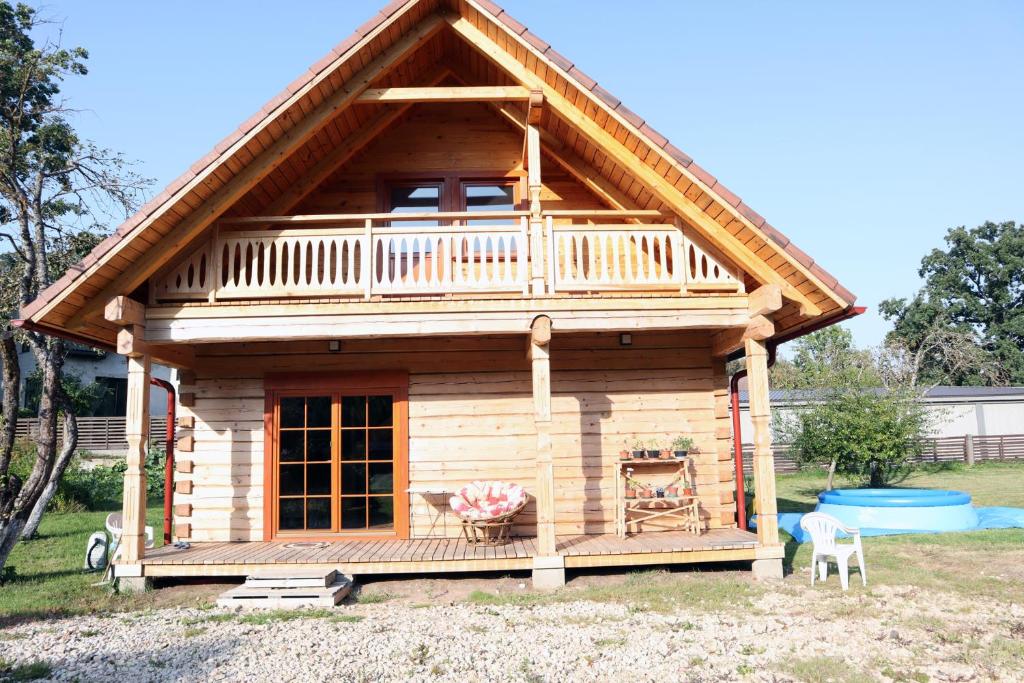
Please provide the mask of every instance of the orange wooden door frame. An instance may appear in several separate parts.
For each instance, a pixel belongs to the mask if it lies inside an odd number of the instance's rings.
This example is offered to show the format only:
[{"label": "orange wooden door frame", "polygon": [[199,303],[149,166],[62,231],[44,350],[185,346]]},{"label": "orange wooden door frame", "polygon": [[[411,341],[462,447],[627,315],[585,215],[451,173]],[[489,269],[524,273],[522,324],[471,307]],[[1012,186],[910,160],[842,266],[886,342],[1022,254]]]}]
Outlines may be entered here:
[{"label": "orange wooden door frame", "polygon": [[[377,372],[299,373],[269,374],[264,377],[265,402],[264,413],[264,540],[378,540],[391,538],[404,539],[409,538],[408,472],[408,373],[404,371],[383,371]],[[389,394],[393,397],[393,494],[394,528],[393,533],[322,531],[279,532],[277,515],[279,483],[277,474],[278,448],[279,399],[283,396],[310,395],[315,393],[336,395]],[[338,480],[338,453],[340,440],[340,436],[331,438],[337,442],[332,449],[332,486],[339,487],[332,495],[332,511],[335,506],[333,499],[340,499],[340,484]],[[332,432],[338,431],[336,414],[332,420]]]}]

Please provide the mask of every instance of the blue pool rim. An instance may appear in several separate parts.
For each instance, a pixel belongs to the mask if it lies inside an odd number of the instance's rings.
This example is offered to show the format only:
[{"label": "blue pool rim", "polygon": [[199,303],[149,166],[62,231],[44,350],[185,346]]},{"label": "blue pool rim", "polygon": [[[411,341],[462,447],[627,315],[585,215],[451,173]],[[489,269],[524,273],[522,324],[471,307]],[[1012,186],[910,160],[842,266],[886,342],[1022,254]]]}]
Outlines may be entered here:
[{"label": "blue pool rim", "polygon": [[918,489],[876,489],[837,489],[820,493],[818,497],[820,504],[844,506],[883,507],[945,507],[971,504],[971,497],[967,492],[948,490]]}]

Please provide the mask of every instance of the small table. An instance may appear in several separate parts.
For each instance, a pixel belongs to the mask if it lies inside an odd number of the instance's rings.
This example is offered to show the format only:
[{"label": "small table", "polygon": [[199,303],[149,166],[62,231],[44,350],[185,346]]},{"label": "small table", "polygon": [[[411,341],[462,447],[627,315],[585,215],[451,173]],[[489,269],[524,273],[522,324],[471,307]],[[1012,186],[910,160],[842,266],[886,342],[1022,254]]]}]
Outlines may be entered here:
[{"label": "small table", "polygon": [[[420,538],[447,537],[447,511],[448,502],[451,492],[443,488],[419,487],[411,487],[405,490],[409,497],[409,510],[410,538]],[[430,520],[430,527],[424,536],[418,536],[415,532],[414,524],[415,516],[412,503],[414,495],[419,495],[425,503],[435,508],[439,512]],[[438,536],[434,533],[440,521],[442,535]],[[438,497],[442,498],[439,506],[429,499]]]}]

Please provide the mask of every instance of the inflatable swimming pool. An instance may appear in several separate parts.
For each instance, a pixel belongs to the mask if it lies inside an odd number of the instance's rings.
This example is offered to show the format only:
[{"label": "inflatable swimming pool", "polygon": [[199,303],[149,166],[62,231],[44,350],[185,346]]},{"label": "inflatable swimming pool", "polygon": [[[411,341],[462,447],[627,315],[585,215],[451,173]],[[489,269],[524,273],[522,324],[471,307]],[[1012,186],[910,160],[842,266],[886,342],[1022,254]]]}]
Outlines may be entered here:
[{"label": "inflatable swimming pool", "polygon": [[847,525],[866,529],[880,529],[908,532],[937,532],[976,529],[979,525],[979,516],[972,504],[970,495],[961,491],[920,489],[838,489],[820,493],[816,510],[832,515]]}]

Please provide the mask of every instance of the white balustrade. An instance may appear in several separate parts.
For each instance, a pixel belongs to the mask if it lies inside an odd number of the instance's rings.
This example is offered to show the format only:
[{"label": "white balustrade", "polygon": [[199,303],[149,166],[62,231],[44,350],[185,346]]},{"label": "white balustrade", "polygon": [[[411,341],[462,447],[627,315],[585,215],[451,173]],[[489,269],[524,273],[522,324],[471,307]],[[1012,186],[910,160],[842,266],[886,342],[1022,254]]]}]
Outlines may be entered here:
[{"label": "white balustrade", "polygon": [[[546,266],[549,292],[650,291],[700,289],[741,290],[738,272],[678,227],[660,224],[555,224],[553,218],[644,217],[653,212],[553,212],[546,217],[546,237],[533,243],[547,253],[530,255],[529,223],[524,211],[471,214],[314,216],[251,218],[224,221],[224,225],[288,224],[296,227],[244,231],[221,229],[212,239],[153,280],[153,294],[155,301],[213,300],[462,294],[504,292],[530,293],[530,258],[539,258]],[[456,221],[457,225],[403,226],[401,221],[426,220]],[[477,225],[490,219],[511,220],[509,224]]]}]

